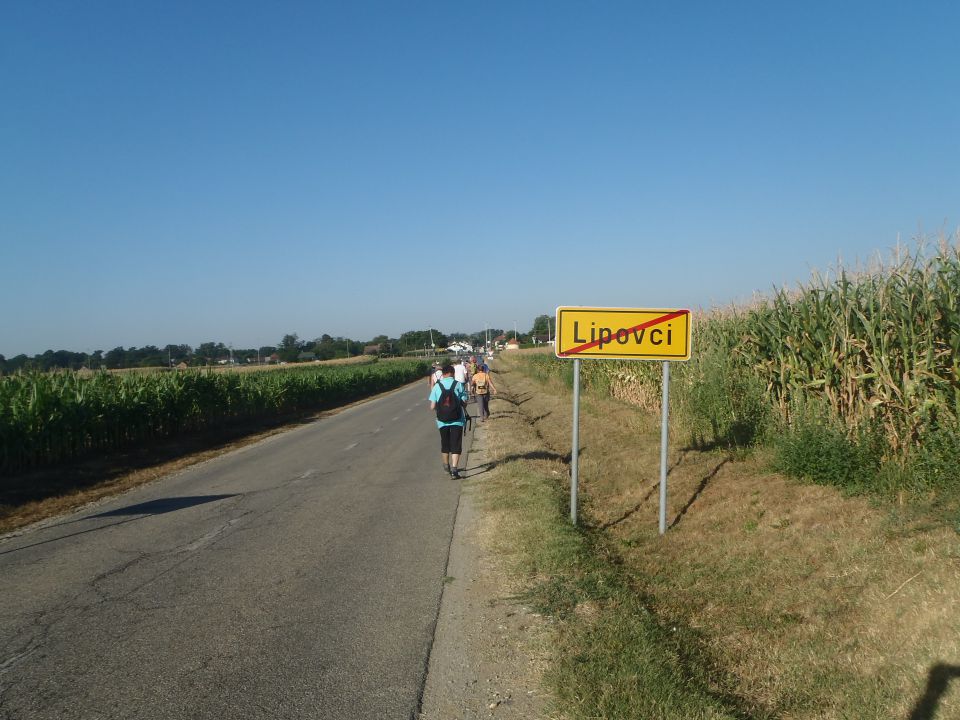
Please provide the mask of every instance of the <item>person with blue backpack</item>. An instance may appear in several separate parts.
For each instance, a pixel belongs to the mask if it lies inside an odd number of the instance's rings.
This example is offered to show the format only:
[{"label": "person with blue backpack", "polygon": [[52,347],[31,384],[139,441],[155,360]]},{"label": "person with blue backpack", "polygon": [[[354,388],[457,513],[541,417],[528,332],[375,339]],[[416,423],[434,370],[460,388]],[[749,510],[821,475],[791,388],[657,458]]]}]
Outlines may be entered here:
[{"label": "person with blue backpack", "polygon": [[454,480],[460,478],[458,465],[461,453],[464,430],[467,420],[465,406],[468,400],[468,395],[463,383],[457,382],[454,377],[454,367],[448,364],[441,368],[442,377],[433,387],[429,395],[430,407],[436,411],[436,420],[441,440],[441,456],[444,468]]}]

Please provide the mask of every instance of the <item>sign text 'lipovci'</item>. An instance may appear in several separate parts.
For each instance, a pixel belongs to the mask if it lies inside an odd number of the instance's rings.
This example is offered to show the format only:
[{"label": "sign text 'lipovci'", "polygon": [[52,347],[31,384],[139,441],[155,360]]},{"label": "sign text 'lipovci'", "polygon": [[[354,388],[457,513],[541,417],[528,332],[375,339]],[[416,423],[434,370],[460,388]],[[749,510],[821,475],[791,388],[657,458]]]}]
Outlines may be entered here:
[{"label": "sign text 'lipovci'", "polygon": [[567,307],[557,307],[555,352],[558,357],[565,358],[645,359],[656,360],[683,361],[690,359],[691,318],[689,309],[658,309]]}]

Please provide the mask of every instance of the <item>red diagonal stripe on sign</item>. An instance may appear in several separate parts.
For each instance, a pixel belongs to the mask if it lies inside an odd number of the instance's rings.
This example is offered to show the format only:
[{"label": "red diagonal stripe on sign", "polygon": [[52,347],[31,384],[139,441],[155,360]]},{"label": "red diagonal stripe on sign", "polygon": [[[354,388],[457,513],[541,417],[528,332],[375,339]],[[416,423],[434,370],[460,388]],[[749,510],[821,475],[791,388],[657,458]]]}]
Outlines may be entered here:
[{"label": "red diagonal stripe on sign", "polygon": [[[627,329],[627,333],[632,333],[676,318],[688,314],[690,310],[680,310],[653,319]],[[569,356],[597,346],[603,341],[598,339],[591,342],[580,345],[561,353],[560,356]]]}]

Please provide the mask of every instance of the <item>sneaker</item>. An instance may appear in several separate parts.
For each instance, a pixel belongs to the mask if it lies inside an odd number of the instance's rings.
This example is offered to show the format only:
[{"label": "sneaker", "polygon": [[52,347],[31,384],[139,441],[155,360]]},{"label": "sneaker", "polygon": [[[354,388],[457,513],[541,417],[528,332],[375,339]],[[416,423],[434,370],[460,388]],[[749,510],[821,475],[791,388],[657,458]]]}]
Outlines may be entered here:
[{"label": "sneaker", "polygon": [[451,469],[449,465],[448,464],[444,464],[443,467],[445,472],[450,473],[451,471]]},{"label": "sneaker", "polygon": [[461,479],[461,476],[458,468],[454,468],[451,472],[451,478],[457,480]]}]

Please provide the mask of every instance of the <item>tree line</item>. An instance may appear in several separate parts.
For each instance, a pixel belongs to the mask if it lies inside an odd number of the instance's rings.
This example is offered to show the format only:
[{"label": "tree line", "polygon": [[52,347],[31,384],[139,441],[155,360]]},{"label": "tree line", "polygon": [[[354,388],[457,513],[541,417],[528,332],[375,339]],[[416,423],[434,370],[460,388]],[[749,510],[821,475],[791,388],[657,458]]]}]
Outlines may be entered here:
[{"label": "tree line", "polygon": [[[205,342],[195,348],[185,344],[172,344],[164,346],[125,347],[119,346],[107,351],[80,352],[65,350],[50,350],[30,357],[23,353],[9,359],[0,354],[0,374],[9,374],[19,371],[37,371],[95,369],[117,369],[178,366],[201,367],[213,365],[284,362],[289,363],[354,357],[368,352],[382,356],[404,356],[444,349],[455,341],[465,341],[476,347],[482,346],[486,339],[512,334],[501,328],[491,328],[471,333],[454,332],[445,333],[435,328],[408,331],[395,338],[379,335],[366,342],[324,334],[312,340],[301,340],[296,333],[285,334],[277,345],[252,348],[236,348],[221,342]],[[552,316],[540,314],[529,332],[519,335],[520,342],[530,342],[547,337]]]}]

